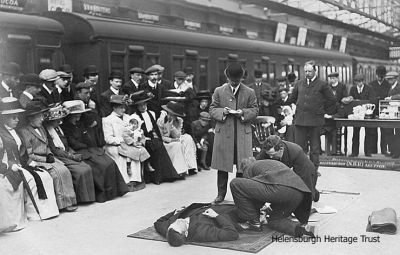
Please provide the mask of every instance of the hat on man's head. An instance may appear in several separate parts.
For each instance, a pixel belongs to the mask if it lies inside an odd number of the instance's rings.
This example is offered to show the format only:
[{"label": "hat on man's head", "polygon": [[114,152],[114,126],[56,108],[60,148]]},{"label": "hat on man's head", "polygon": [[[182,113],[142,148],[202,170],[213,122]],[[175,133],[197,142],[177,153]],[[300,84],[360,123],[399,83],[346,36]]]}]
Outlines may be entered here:
[{"label": "hat on man's head", "polygon": [[211,119],[211,117],[209,113],[204,111],[202,112],[200,112],[199,117],[199,119],[206,120],[206,121],[210,121]]},{"label": "hat on man's head", "polygon": [[67,101],[63,102],[63,105],[65,109],[70,113],[68,114],[77,114],[87,112],[92,110],[90,109],[85,109],[85,105],[83,101],[81,100],[69,100],[71,101]]},{"label": "hat on man's head", "polygon": [[133,105],[134,105],[146,102],[152,99],[146,91],[142,90],[135,92],[130,95],[130,100],[131,100]]},{"label": "hat on man's head", "polygon": [[158,64],[155,64],[154,67],[158,69],[158,72],[162,72],[166,69],[164,67]]},{"label": "hat on man's head", "polygon": [[45,121],[51,121],[61,119],[65,117],[69,114],[68,110],[61,105],[58,105],[51,108],[46,112],[44,117]]},{"label": "hat on man's head", "polygon": [[185,72],[181,71],[178,71],[174,73],[174,77],[179,79],[183,79],[186,78],[187,74]]},{"label": "hat on man's head", "polygon": [[96,66],[94,65],[90,65],[84,68],[84,76],[95,75],[97,75],[99,72]]},{"label": "hat on man's head", "polygon": [[277,135],[270,135],[263,143],[262,148],[268,151],[272,148],[277,146],[278,145],[282,142],[281,138]]},{"label": "hat on man's head", "polygon": [[391,71],[387,73],[385,77],[385,78],[389,79],[390,78],[397,78],[399,75],[399,73],[395,71]]},{"label": "hat on man's head", "polygon": [[227,78],[233,81],[240,81],[243,77],[245,73],[245,71],[242,66],[238,63],[234,62],[236,63],[232,63],[225,69],[224,73]]},{"label": "hat on man's head", "polygon": [[86,89],[90,89],[91,87],[91,86],[90,82],[80,82],[75,86],[75,90]]},{"label": "hat on man's head", "polygon": [[14,62],[7,62],[9,63],[5,63],[1,66],[0,73],[5,74],[3,75],[20,76],[22,74],[20,68],[19,64],[18,64]]},{"label": "hat on man's head", "polygon": [[20,81],[21,87],[26,88],[27,86],[31,86],[42,87],[43,82],[42,81],[37,74],[33,73],[29,73],[22,76],[21,75]]},{"label": "hat on man's head", "polygon": [[122,81],[123,77],[122,72],[118,70],[112,70],[108,78],[109,80],[116,79],[121,79]]},{"label": "hat on man's head", "polygon": [[262,78],[263,72],[260,70],[255,70],[254,73],[254,78]]},{"label": "hat on man's head", "polygon": [[290,82],[294,82],[295,81],[297,77],[295,73],[289,73],[287,76],[287,80]]},{"label": "hat on man's head", "polygon": [[129,72],[131,74],[137,73],[144,74],[144,70],[142,68],[138,67],[134,67],[130,69]]},{"label": "hat on man's head", "polygon": [[184,106],[183,104],[173,101],[171,101],[166,104],[167,105],[162,105],[161,107],[168,112],[169,112],[180,117],[185,117]]},{"label": "hat on man's head", "polygon": [[354,81],[364,81],[364,75],[362,74],[356,74],[353,78]]},{"label": "hat on man's head", "polygon": [[51,69],[45,69],[41,71],[39,75],[39,78],[44,81],[54,81],[60,78],[55,70]]},{"label": "hat on man's head", "polygon": [[338,78],[339,77],[339,73],[338,72],[335,72],[328,74],[328,78],[329,76],[330,78],[333,77]]},{"label": "hat on man's head", "polygon": [[27,103],[25,114],[25,116],[32,116],[41,113],[43,113],[49,110],[49,106],[48,108],[42,101],[34,99]]},{"label": "hat on man's head", "polygon": [[380,65],[382,66],[377,66],[376,69],[376,75],[380,76],[384,76],[386,75],[387,71],[385,67],[385,66]]},{"label": "hat on man's head", "polygon": [[25,111],[21,106],[18,99],[14,97],[5,97],[0,100],[0,114],[3,115],[13,114],[20,113]]},{"label": "hat on man's head", "polygon": [[61,78],[70,78],[72,75],[69,73],[67,73],[63,71],[57,71],[57,75]]},{"label": "hat on man's head", "polygon": [[152,65],[154,66],[151,66],[145,70],[145,74],[148,75],[152,73],[157,72],[158,74],[159,70],[159,67],[158,69],[156,65]]},{"label": "hat on man's head", "polygon": [[66,73],[72,73],[74,71],[69,64],[64,64],[60,66],[58,70],[58,71],[62,71]]},{"label": "hat on man's head", "polygon": [[202,99],[208,99],[210,100],[212,96],[212,92],[211,94],[210,90],[201,90],[197,92],[195,99],[201,100]]}]

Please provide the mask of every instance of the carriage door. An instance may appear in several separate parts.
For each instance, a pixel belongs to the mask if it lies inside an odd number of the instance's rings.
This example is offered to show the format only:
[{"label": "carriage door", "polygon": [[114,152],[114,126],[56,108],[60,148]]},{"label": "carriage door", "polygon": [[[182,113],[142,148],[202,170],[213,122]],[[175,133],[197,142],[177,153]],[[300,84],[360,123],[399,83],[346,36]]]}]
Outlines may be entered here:
[{"label": "carriage door", "polygon": [[9,62],[11,61],[19,64],[23,73],[32,72],[34,71],[33,60],[33,51],[32,40],[31,36],[27,35],[17,34],[8,34],[4,41],[4,45],[5,45],[4,49],[5,61],[3,62]]}]

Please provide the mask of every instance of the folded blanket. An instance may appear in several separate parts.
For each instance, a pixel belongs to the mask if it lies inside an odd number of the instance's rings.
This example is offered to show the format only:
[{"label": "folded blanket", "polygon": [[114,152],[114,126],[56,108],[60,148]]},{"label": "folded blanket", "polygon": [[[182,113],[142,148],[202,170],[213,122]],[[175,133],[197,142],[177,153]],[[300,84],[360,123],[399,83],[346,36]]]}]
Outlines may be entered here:
[{"label": "folded blanket", "polygon": [[384,234],[396,234],[397,230],[397,218],[395,210],[391,208],[384,208],[384,209],[377,211],[373,211],[369,217],[367,228],[368,233],[369,232],[376,232]]}]

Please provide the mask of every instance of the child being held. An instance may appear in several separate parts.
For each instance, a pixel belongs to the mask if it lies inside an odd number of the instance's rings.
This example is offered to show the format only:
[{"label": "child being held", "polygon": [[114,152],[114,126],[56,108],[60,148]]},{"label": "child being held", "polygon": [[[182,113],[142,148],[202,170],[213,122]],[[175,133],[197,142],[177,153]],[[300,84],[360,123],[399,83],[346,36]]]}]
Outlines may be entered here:
[{"label": "child being held", "polygon": [[279,130],[278,128],[278,133],[283,134],[285,134],[287,129],[287,126],[291,126],[293,123],[293,111],[291,107],[292,106],[287,105],[280,107],[282,108],[281,115],[283,115],[283,119],[280,123],[281,128]]},{"label": "child being held", "polygon": [[[118,148],[119,154],[128,158],[128,165],[132,159],[133,160],[143,162],[148,159],[150,155],[144,147],[145,139],[143,133],[141,129],[142,120],[135,116],[131,116],[131,120],[130,118],[129,123],[122,135],[124,141],[123,141]],[[128,176],[129,174],[130,168],[128,167]]]}]

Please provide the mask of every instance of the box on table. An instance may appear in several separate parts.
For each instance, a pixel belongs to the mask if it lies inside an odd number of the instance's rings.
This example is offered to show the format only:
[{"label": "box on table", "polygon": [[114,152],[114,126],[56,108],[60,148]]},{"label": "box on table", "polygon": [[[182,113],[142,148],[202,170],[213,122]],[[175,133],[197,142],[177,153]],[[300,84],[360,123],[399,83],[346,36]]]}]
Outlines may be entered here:
[{"label": "box on table", "polygon": [[379,118],[382,119],[400,119],[400,100],[380,100],[379,103]]}]

